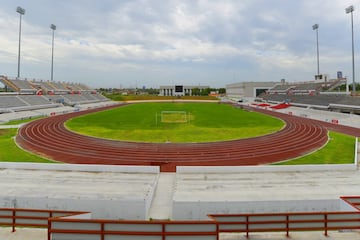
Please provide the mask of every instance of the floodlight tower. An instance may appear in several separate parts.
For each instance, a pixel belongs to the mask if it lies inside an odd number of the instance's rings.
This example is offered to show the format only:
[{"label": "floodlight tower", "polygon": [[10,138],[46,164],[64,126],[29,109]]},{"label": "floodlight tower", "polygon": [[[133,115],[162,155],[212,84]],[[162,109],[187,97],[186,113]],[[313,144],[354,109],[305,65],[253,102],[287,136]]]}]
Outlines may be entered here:
[{"label": "floodlight tower", "polygon": [[54,52],[54,39],[56,27],[56,25],[52,24],[51,23],[50,27],[52,30],[52,51],[51,66],[51,81],[53,81],[53,68]]},{"label": "floodlight tower", "polygon": [[353,15],[354,7],[351,5],[345,9],[346,14],[350,13],[351,15],[351,22],[352,40],[352,75],[353,93],[356,93],[355,76],[355,72],[354,55],[354,39],[353,22]]},{"label": "floodlight tower", "polygon": [[25,9],[20,7],[19,5],[16,10],[17,14],[18,12],[20,17],[19,30],[19,38],[18,55],[18,67],[17,78],[21,77],[20,76],[20,54],[21,50],[20,52],[21,46],[21,25],[22,15],[26,14],[25,13]]},{"label": "floodlight tower", "polygon": [[320,75],[319,66],[319,50],[318,35],[318,31],[319,25],[317,24],[315,24],[312,26],[313,30],[316,30],[316,37],[317,53],[317,73],[318,77]]}]

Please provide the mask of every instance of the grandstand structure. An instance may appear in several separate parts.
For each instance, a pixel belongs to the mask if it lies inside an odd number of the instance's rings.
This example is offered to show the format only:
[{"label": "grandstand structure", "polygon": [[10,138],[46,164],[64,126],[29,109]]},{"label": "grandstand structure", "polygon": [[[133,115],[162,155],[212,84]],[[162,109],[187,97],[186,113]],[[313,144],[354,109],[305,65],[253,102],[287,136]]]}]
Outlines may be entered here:
[{"label": "grandstand structure", "polygon": [[[347,84],[347,79],[342,77],[338,77],[340,78],[332,79],[322,78],[317,80],[301,82],[286,82],[284,78],[279,82],[248,82],[234,83],[226,85],[227,96],[231,98],[252,98],[257,97],[265,93],[271,95],[313,95],[326,92],[332,92],[340,86],[346,84]],[[349,94],[347,92],[343,94]]]},{"label": "grandstand structure", "polygon": [[255,100],[259,102],[273,103],[277,104],[282,103],[287,103],[297,107],[304,108],[335,112],[355,114],[360,114],[360,97],[355,95],[351,95],[349,91],[342,92],[338,91],[334,91],[340,86],[346,84],[346,78],[341,78],[325,81],[318,81],[295,83],[287,83],[283,82],[275,85],[271,88],[258,96]]},{"label": "grandstand structure", "polygon": [[28,79],[12,78],[2,75],[0,75],[0,81],[4,84],[8,91],[17,93],[22,94],[39,94],[40,92],[45,95],[60,94],[76,93],[81,92],[81,93],[88,92],[92,92],[94,91],[84,84],[76,83],[57,82],[53,81],[46,81],[33,79],[31,80]]},{"label": "grandstand structure", "polygon": [[16,79],[9,78],[5,76],[0,76],[0,82],[5,85],[6,92],[0,93],[0,113],[7,113],[43,109],[54,109],[66,106],[73,107],[84,104],[100,103],[109,101],[108,99],[100,94],[96,91],[82,84],[77,84],[60,82],[44,81],[21,79],[16,78]]}]

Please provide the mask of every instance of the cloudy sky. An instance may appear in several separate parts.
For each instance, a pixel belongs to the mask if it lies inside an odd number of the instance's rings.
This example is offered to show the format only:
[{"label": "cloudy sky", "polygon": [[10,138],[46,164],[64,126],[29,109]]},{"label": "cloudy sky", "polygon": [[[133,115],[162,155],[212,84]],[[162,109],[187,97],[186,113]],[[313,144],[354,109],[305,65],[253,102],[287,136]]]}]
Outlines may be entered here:
[{"label": "cloudy sky", "polygon": [[[26,12],[22,19],[21,64],[21,77],[41,79],[46,80],[50,79],[52,30],[48,26],[55,23],[54,80],[60,81],[84,83],[91,87],[157,87],[168,84],[201,85],[209,85],[213,87],[225,87],[226,84],[245,81],[278,81],[283,78],[290,82],[312,80],[317,71],[316,48],[316,32],[311,28],[315,23],[319,24],[320,72],[335,78],[338,70],[352,80],[351,39],[351,15],[345,13],[345,8],[354,4],[355,64],[359,61],[360,43],[360,0],[116,0],[0,0],[0,75],[17,76],[17,70],[19,15],[16,11],[17,5],[25,8]],[[360,77],[360,68],[356,68],[356,75]]]}]

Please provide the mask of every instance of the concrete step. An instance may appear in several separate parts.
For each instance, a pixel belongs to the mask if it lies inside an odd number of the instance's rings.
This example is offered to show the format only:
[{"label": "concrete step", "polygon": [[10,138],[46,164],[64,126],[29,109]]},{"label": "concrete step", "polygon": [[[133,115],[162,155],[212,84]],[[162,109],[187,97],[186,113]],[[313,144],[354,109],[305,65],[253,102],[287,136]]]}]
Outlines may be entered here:
[{"label": "concrete step", "polygon": [[152,203],[149,210],[149,219],[160,220],[167,220],[172,219],[172,211],[173,197],[174,189],[176,181],[176,173],[160,173],[157,186]]}]

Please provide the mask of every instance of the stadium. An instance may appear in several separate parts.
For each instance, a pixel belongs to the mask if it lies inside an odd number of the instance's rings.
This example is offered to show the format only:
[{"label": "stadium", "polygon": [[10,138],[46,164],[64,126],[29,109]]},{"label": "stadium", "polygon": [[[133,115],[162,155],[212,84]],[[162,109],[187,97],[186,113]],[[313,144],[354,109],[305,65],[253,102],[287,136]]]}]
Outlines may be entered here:
[{"label": "stadium", "polygon": [[[298,231],[315,232],[331,236],[357,237],[359,226],[359,178],[356,141],[351,162],[343,164],[274,165],[270,164],[308,155],[321,149],[329,142],[329,130],[356,137],[360,136],[360,119],[357,114],[357,97],[330,93],[323,84],[297,83],[280,87],[277,83],[261,95],[239,102],[239,98],[244,100],[246,96],[233,96],[221,99],[212,104],[229,106],[237,111],[267,115],[281,120],[285,126],[276,132],[252,138],[211,142],[191,143],[152,143],[117,141],[79,134],[65,128],[65,122],[73,118],[106,110],[123,108],[137,103],[111,101],[97,92],[85,86],[66,83],[28,81],[1,76],[0,81],[13,92],[0,95],[0,122],[40,118],[27,124],[3,127],[19,127],[15,142],[24,150],[62,163],[21,163],[1,162],[0,225],[12,227],[13,231],[20,227],[41,227],[47,230],[47,239],[238,239],[242,237],[262,236],[262,232],[279,233],[281,237],[295,236]],[[173,99],[171,103],[184,102],[180,99]],[[332,158],[344,157],[340,155]]]}]

